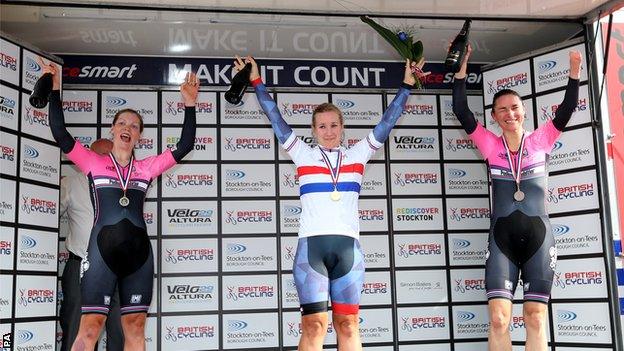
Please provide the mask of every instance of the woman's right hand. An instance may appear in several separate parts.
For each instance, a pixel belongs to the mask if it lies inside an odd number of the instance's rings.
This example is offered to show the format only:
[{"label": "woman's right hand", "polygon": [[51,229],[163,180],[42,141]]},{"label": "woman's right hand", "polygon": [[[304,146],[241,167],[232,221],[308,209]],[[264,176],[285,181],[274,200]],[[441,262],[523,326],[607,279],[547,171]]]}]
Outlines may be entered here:
[{"label": "woman's right hand", "polygon": [[251,63],[250,82],[260,78],[260,75],[258,66],[256,62],[253,58],[252,56],[248,56],[243,60],[240,56],[236,55],[235,59],[234,64],[236,70],[239,71],[243,69],[246,63]]},{"label": "woman's right hand", "polygon": [[48,73],[52,74],[53,80],[53,90],[60,90],[61,85],[60,80],[60,76],[58,67],[52,62],[51,61],[47,64],[45,63],[41,57],[39,57],[38,60],[39,63],[42,68],[43,74]]}]

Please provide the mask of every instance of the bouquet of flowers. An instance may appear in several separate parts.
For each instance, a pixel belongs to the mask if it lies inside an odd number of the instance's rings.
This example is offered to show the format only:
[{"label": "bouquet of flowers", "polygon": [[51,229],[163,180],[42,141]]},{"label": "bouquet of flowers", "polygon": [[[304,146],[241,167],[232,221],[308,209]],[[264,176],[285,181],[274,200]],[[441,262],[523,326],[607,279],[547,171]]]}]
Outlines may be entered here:
[{"label": "bouquet of flowers", "polygon": [[[381,35],[387,42],[391,44],[404,59],[408,59],[412,62],[418,63],[423,57],[423,49],[422,40],[414,41],[413,36],[415,32],[414,28],[409,27],[393,30],[384,27],[377,23],[368,16],[361,16],[360,19],[371,27]],[[413,66],[412,71],[416,80],[416,85],[418,88],[422,88],[422,84],[421,79],[425,77],[422,70],[420,68]]]}]

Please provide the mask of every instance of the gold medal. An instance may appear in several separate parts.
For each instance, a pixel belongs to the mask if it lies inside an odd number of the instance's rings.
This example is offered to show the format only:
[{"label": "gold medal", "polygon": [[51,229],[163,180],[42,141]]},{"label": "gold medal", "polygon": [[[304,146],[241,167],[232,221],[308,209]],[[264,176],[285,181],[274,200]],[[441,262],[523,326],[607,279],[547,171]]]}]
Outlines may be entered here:
[{"label": "gold medal", "polygon": [[331,193],[330,197],[332,201],[339,201],[341,199],[341,195],[336,189]]}]

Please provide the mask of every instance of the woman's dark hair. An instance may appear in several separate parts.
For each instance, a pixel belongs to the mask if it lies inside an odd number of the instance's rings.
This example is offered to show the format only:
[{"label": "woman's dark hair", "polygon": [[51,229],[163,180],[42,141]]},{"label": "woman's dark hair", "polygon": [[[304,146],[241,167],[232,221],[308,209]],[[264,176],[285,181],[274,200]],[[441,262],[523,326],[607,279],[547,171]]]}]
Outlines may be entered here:
[{"label": "woman's dark hair", "polygon": [[499,91],[494,95],[493,99],[492,110],[495,107],[497,99],[505,95],[512,95],[516,96],[520,99],[521,99],[520,95],[515,91],[510,89],[504,89]]},{"label": "woman's dark hair", "polygon": [[115,115],[113,119],[112,124],[114,125],[121,114],[126,113],[126,112],[131,113],[137,116],[140,122],[140,132],[142,133],[144,129],[144,125],[142,116],[135,110],[133,109],[127,108],[125,109],[119,110]]}]

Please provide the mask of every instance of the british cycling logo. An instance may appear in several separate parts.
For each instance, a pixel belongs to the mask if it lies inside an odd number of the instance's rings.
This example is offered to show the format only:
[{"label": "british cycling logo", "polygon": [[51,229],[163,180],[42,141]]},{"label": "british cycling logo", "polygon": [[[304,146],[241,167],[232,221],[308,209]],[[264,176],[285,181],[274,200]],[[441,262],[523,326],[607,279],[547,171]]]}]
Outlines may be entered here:
[{"label": "british cycling logo", "polygon": [[494,94],[499,91],[503,89],[512,89],[515,87],[529,83],[528,82],[528,73],[523,72],[486,82],[488,85],[488,94]]},{"label": "british cycling logo", "polygon": [[0,52],[0,67],[5,67],[13,71],[17,71],[17,58],[9,55],[4,52]]},{"label": "british cycling logo", "polygon": [[300,116],[308,117],[312,115],[314,110],[319,104],[299,103],[282,103],[282,114],[287,117]]},{"label": "british cycling logo", "polygon": [[462,294],[468,291],[485,291],[485,279],[455,279],[455,291]]},{"label": "british cycling logo", "polygon": [[441,254],[442,245],[437,243],[405,243],[403,244],[398,244],[399,250],[398,255],[404,258],[408,258],[415,255],[437,255]]},{"label": "british cycling logo", "polygon": [[295,255],[296,254],[295,247],[288,245],[284,247],[284,249],[285,251],[283,256],[285,261],[294,261]]},{"label": "british cycling logo", "polygon": [[214,249],[210,248],[190,248],[188,249],[166,249],[167,255],[164,261],[173,264],[181,263],[185,262],[208,261],[214,260]]},{"label": "british cycling logo", "polygon": [[93,112],[93,103],[94,102],[90,101],[80,100],[82,101],[63,101],[62,104],[63,112],[74,113]]},{"label": "british cycling logo", "polygon": [[555,272],[554,277],[554,285],[562,289],[570,286],[599,285],[603,284],[603,276],[602,272],[598,271],[573,271],[571,272]]},{"label": "british cycling logo", "polygon": [[173,342],[177,342],[179,340],[195,340],[205,338],[210,338],[214,337],[214,326],[210,325],[190,325],[186,326],[182,325],[184,326],[172,327],[166,326],[165,340]]},{"label": "british cycling logo", "polygon": [[281,176],[283,177],[282,184],[284,186],[292,188],[299,185],[299,183],[298,176],[294,174],[290,173],[285,173]]},{"label": "british cycling logo", "polygon": [[28,124],[33,125],[37,124],[40,125],[47,127],[49,126],[48,115],[47,113],[41,110],[36,109],[29,107],[25,107],[26,113],[25,119]]},{"label": "british cycling logo", "polygon": [[446,140],[446,145],[445,149],[450,151],[455,152],[463,150],[476,150],[476,147],[474,143],[471,139],[465,139],[457,138],[459,139],[451,138],[445,138]]}]

